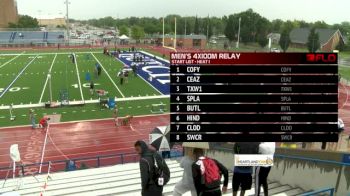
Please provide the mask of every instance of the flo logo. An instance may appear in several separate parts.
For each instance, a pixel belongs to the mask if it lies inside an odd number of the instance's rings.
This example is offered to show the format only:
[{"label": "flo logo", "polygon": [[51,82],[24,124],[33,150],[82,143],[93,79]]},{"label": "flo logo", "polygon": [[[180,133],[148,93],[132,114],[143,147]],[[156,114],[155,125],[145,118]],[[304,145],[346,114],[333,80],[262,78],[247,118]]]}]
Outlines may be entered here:
[{"label": "flo logo", "polygon": [[307,54],[306,57],[307,62],[312,62],[317,63],[321,62],[326,63],[336,63],[337,61],[337,55],[335,54]]}]

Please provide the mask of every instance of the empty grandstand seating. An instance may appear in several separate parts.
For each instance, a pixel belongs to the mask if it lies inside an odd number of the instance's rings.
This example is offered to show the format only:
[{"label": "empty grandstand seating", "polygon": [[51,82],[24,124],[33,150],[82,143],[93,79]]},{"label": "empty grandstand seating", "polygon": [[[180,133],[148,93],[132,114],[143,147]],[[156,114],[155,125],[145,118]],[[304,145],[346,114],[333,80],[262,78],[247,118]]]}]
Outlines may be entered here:
[{"label": "empty grandstand seating", "polygon": [[47,38],[47,42],[50,43],[63,43],[64,41],[64,32],[48,32]]},{"label": "empty grandstand seating", "polygon": [[[138,163],[130,163],[128,164],[83,170],[68,172],[64,172],[51,174],[51,180],[49,180],[46,192],[42,195],[82,195],[86,196],[105,195],[114,195],[137,196],[141,196],[140,176]],[[45,181],[46,175],[36,176],[37,180],[33,177],[27,177],[23,178],[23,187],[18,192],[22,195],[39,195]],[[167,160],[172,176],[170,181],[164,188],[163,195],[172,195],[172,192],[176,184],[182,177],[183,170],[179,165],[178,161],[174,160]],[[306,192],[298,188],[294,188],[287,185],[282,185],[276,182],[269,182],[270,195],[283,196],[299,195],[304,192]],[[11,191],[16,187],[17,179],[14,180],[10,179],[5,183],[5,188],[0,189],[0,194]],[[232,174],[230,174],[229,191],[225,195],[232,195],[231,184]],[[254,188],[246,192],[246,195],[250,195],[254,194]],[[0,181],[0,186],[3,186],[4,180]],[[191,194],[186,192],[185,196],[189,196]]]},{"label": "empty grandstand seating", "polygon": [[0,44],[4,44],[2,45],[9,44],[46,44],[44,43],[52,44],[63,43],[64,41],[64,32],[58,32],[60,31],[53,32],[33,31],[23,31],[19,32],[13,31],[2,31],[4,32],[0,32]]}]

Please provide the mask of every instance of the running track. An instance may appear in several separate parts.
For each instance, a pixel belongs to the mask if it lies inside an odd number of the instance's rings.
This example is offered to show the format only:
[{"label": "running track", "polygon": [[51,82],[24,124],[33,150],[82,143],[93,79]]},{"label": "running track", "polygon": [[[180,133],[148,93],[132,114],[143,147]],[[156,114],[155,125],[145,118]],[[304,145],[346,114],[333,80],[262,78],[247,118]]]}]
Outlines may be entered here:
[{"label": "running track", "polygon": [[[87,157],[94,157],[104,155],[127,153],[134,153],[134,142],[139,139],[148,140],[150,131],[157,126],[169,125],[170,117],[168,114],[166,115],[146,116],[134,117],[130,126],[125,126],[115,127],[114,120],[110,119],[94,121],[74,122],[69,123],[51,124],[49,130],[45,149],[43,162],[59,160],[64,160]],[[9,149],[11,144],[18,144],[22,160],[25,164],[40,163],[41,159],[46,132],[41,129],[33,129],[27,125],[23,127],[5,128],[0,128],[0,167],[8,167],[11,162],[9,154]],[[118,156],[111,159],[101,159],[103,164],[116,164],[122,162]],[[39,166],[35,167],[25,167],[25,174],[38,173]],[[96,167],[96,159],[83,162],[91,167]],[[53,165],[53,170],[57,171],[65,168],[64,163],[57,165]],[[135,156],[123,158],[125,162],[135,160]],[[0,178],[6,176],[7,171],[0,171]],[[44,166],[43,171],[48,170]],[[80,166],[80,162],[76,165]],[[11,171],[10,176],[13,176]]]}]

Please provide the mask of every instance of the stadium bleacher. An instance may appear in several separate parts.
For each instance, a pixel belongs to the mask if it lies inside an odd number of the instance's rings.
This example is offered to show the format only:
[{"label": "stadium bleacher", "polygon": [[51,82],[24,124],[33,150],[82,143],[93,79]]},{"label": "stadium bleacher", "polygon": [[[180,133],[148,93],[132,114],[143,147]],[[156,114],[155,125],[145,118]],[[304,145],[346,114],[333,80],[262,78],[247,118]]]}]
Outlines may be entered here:
[{"label": "stadium bleacher", "polygon": [[[137,196],[141,195],[140,176],[138,163],[130,163],[126,164],[99,168],[81,170],[68,172],[54,173],[50,175],[51,179],[48,183],[44,195],[82,195],[86,196],[93,195],[114,195]],[[39,195],[43,188],[45,182],[46,174],[36,176],[37,180],[31,176],[23,178],[23,185],[20,190],[16,191],[21,195]],[[166,160],[171,171],[171,179],[167,185],[164,188],[163,195],[171,195],[177,182],[182,178],[183,170],[179,165],[178,160]],[[276,182],[269,182],[269,194],[277,196],[284,196],[299,195],[305,191],[299,188],[292,187],[288,185],[282,185]],[[0,194],[12,191],[16,188],[18,180],[8,179],[5,184],[4,188],[0,189]],[[231,172],[228,188],[227,196],[232,195],[231,184],[232,174]],[[254,195],[254,188],[246,192],[246,195]],[[186,196],[190,196],[189,192],[183,195]],[[4,181],[0,181],[0,185],[3,185]]]},{"label": "stadium bleacher", "polygon": [[41,44],[45,43],[52,44],[63,43],[64,41],[64,32],[55,31],[55,32],[32,31],[23,31],[19,32],[13,31],[3,31],[1,32],[0,33],[0,44]]}]

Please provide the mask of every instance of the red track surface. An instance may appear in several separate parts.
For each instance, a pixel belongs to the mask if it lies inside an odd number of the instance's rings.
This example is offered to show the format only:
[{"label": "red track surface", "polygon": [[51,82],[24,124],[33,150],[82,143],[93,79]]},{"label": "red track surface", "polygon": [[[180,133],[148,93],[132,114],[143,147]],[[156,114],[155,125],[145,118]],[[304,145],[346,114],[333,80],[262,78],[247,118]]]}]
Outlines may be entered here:
[{"label": "red track surface", "polygon": [[[123,153],[134,153],[134,142],[139,139],[148,140],[149,133],[157,126],[161,126],[168,125],[170,120],[170,115],[159,115],[155,116],[150,116],[134,117],[130,126],[125,126],[115,127],[113,119],[103,120],[66,123],[54,124],[50,125],[43,162],[59,160],[66,160],[71,159]],[[8,167],[11,162],[9,151],[10,145],[14,144],[18,144],[22,160],[25,164],[40,163],[45,137],[45,131],[41,129],[33,129],[27,125],[23,127],[5,128],[0,128],[0,167]],[[107,159],[101,160],[101,164],[113,164],[121,162],[120,158],[115,157]],[[26,174],[38,172],[39,166],[35,167],[25,168]],[[54,170],[63,170],[65,167],[64,163],[52,166]],[[93,160],[83,162],[91,167],[96,166],[96,159]],[[133,157],[125,157],[124,161],[130,161],[136,158],[134,155]],[[0,179],[7,175],[5,171],[0,171]],[[44,166],[43,171],[48,170]]]},{"label": "red track surface", "polygon": [[339,88],[338,109],[340,118],[344,121],[345,127],[345,132],[350,135],[350,86],[346,86],[342,84],[340,84],[338,90]]}]

